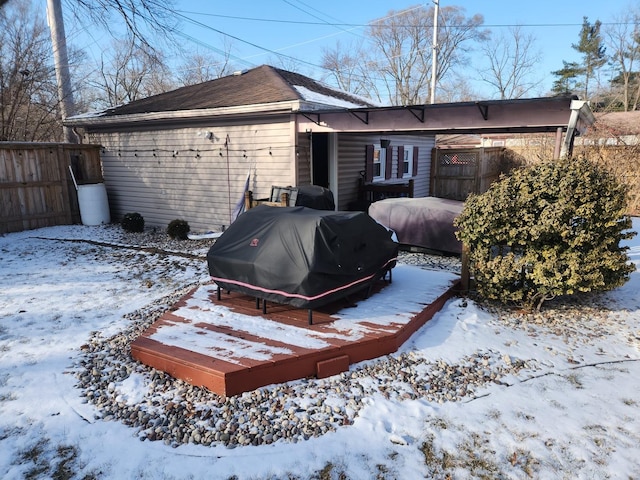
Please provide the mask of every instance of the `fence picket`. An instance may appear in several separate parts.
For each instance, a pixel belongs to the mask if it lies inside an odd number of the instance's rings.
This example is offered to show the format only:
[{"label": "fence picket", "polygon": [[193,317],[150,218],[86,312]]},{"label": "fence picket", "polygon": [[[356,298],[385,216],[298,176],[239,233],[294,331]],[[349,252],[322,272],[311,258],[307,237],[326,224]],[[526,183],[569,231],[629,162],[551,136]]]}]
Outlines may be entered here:
[{"label": "fence picket", "polygon": [[82,172],[83,184],[103,182],[100,160],[100,147],[96,145],[81,145],[46,143],[26,143],[0,142],[0,234],[50,226],[80,223],[80,214],[76,192],[67,167],[73,163],[74,168]]}]

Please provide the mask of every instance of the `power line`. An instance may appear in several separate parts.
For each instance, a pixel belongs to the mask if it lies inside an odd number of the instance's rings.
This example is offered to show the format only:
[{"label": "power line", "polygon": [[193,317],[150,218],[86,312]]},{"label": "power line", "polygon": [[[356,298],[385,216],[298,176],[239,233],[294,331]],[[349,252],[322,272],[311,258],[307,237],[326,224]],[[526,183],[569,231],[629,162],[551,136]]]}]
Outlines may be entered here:
[{"label": "power line", "polygon": [[[361,27],[355,27],[348,29],[346,29],[341,26],[337,26],[303,9],[302,7],[294,5],[293,3],[288,0],[282,0],[286,3],[308,15],[312,16],[312,17],[322,21],[324,25],[336,27],[341,33],[347,33],[356,36],[362,36],[353,32],[353,31]],[[314,7],[310,6],[299,0],[298,3],[316,12],[329,18],[333,18],[334,20],[338,20],[338,19],[322,12]]]},{"label": "power line", "polygon": [[[285,3],[297,9],[310,16],[319,20],[324,24],[330,25],[330,22],[324,20],[320,17],[303,9],[303,8],[292,3],[291,1],[287,0],[283,0],[284,2]],[[325,14],[315,9],[311,9],[323,15],[325,15]],[[309,7],[302,2],[298,2],[307,7]]]},{"label": "power line", "polygon": [[[225,32],[181,14],[182,13],[177,13],[178,16],[191,23],[200,27],[211,30],[215,32],[248,45],[263,51],[264,52],[273,54],[277,56],[283,57],[291,60],[297,62],[311,66],[315,68],[324,68],[320,66],[310,62],[293,57],[259,45],[231,34]],[[252,57],[245,57],[245,59]]]},{"label": "power line", "polygon": [[250,67],[254,67],[255,65],[247,60],[232,54],[221,49],[213,46],[194,37],[178,30],[175,30],[173,33],[191,42],[213,51],[222,56],[223,58],[227,56],[232,59],[246,66]]},{"label": "power line", "polygon": [[[252,21],[266,23],[278,23],[300,25],[306,25],[340,27],[367,27],[380,20],[374,20],[367,23],[349,23],[339,22],[317,21],[287,20],[271,18],[248,17],[217,14],[180,10],[175,11],[181,14],[195,15],[228,19],[233,20]],[[540,28],[573,27],[582,27],[583,23],[534,23],[530,24],[524,23],[502,23],[498,24],[482,24],[482,27],[491,28],[525,27]],[[637,23],[631,22],[601,22],[602,26],[634,25]],[[462,25],[449,25],[453,28],[468,28],[473,25],[460,24]],[[411,27],[412,25],[395,24],[394,27]],[[290,1],[286,3],[291,5]],[[312,16],[312,14],[305,12]]]},{"label": "power line", "polygon": [[[267,48],[233,35],[228,34],[220,30],[181,14],[182,13],[177,13],[178,16],[191,23],[200,27],[210,30],[246,44],[263,51],[281,57],[325,71],[331,72],[332,70],[317,64],[281,53],[275,50],[269,49]],[[254,56],[248,56],[243,59],[245,62]],[[373,80],[380,81],[385,81],[381,78],[372,78]],[[354,74],[354,76],[364,80],[362,76]],[[283,47],[287,49],[291,47]]]},{"label": "power line", "polygon": [[[270,49],[233,35],[224,32],[209,25],[191,18],[183,14],[182,11],[175,11],[178,16],[191,23],[198,26],[221,34],[238,41],[246,44],[263,51],[281,57],[303,64],[326,71],[332,71],[320,65],[319,65],[294,57],[281,53],[282,50],[296,47],[336,35],[346,31],[338,32],[284,47],[277,50]],[[422,8],[422,4],[403,10],[375,21],[380,21],[403,15],[407,12]],[[322,25],[338,25],[340,24],[323,23]],[[289,2],[285,0],[286,3],[297,8]],[[244,60],[254,57],[254,56],[245,57]],[[216,16],[215,14],[203,14],[210,15]],[[315,16],[313,18],[319,18]]]}]

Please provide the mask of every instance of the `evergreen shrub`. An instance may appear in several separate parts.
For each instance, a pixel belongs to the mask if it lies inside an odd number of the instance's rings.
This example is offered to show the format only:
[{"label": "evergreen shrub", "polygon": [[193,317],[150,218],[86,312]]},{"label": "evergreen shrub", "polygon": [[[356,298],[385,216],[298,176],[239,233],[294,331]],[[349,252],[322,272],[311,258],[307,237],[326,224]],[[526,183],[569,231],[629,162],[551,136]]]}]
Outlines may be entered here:
[{"label": "evergreen shrub", "polygon": [[167,228],[167,233],[172,239],[186,240],[187,236],[190,231],[190,227],[188,223],[184,220],[179,219],[175,219],[170,222]]},{"label": "evergreen shrub", "polygon": [[134,232],[139,233],[144,231],[144,218],[138,212],[134,212],[125,214],[121,222],[121,226],[125,231],[130,232]]},{"label": "evergreen shrub", "polygon": [[470,271],[475,280],[478,292],[483,297],[505,303],[514,303],[528,309],[540,309],[544,301],[559,296],[586,292],[611,290],[625,283],[635,268],[619,241],[635,236],[636,232],[631,232],[631,219],[626,213],[628,187],[618,182],[612,174],[586,159],[571,159],[542,163],[517,169],[491,186],[486,193],[469,196],[460,216],[456,219],[457,237],[468,246]]}]

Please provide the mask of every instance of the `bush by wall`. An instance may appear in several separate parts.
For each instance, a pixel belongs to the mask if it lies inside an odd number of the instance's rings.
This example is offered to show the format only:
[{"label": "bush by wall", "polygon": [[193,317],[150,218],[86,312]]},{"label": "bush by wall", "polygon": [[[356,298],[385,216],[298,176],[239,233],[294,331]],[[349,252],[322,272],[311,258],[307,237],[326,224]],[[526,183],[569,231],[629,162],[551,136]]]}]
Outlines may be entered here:
[{"label": "bush by wall", "polygon": [[168,224],[167,231],[168,235],[173,239],[186,240],[187,236],[190,231],[190,227],[188,223],[184,220],[179,219],[175,219]]},{"label": "bush by wall", "polygon": [[134,232],[139,233],[144,231],[144,219],[141,214],[134,212],[125,214],[121,222],[121,226],[125,231],[130,232]]},{"label": "bush by wall", "polygon": [[620,240],[636,235],[630,232],[631,220],[626,214],[628,187],[618,182],[612,173],[585,159],[575,159],[542,163],[514,170],[510,175],[493,184],[486,193],[469,197],[461,214],[456,221],[458,238],[469,247],[470,272],[474,276],[478,291],[484,297],[507,303],[513,302],[529,309],[541,307],[544,301],[557,296],[586,292],[611,290],[626,282],[634,268],[628,261],[625,249],[619,246]]}]

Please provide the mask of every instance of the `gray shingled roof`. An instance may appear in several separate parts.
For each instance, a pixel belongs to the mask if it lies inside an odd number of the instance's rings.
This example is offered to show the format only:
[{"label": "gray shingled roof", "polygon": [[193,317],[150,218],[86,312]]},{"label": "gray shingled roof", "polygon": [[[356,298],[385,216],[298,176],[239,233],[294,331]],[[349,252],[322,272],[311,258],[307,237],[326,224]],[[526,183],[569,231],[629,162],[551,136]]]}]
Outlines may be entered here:
[{"label": "gray shingled roof", "polygon": [[300,86],[322,98],[331,97],[339,101],[348,102],[364,107],[376,106],[363,99],[328,87],[308,77],[267,65],[263,65],[247,71],[194,85],[188,86],[135,101],[106,111],[106,116],[124,115],[224,107],[228,107],[302,100],[313,101],[303,96],[294,86]]}]

